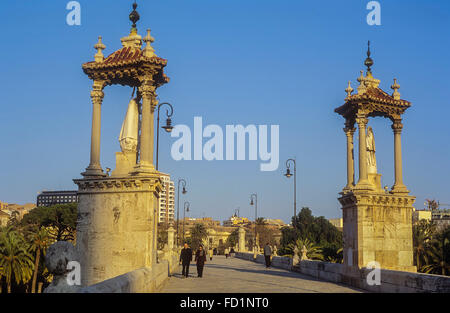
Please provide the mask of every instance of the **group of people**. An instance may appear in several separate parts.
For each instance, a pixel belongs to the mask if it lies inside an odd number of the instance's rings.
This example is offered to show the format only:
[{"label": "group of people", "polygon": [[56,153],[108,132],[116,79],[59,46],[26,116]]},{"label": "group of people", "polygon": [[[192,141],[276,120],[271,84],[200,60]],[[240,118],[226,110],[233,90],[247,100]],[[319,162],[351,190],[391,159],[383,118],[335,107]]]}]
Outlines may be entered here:
[{"label": "group of people", "polygon": [[[186,242],[180,254],[180,259],[179,261],[182,266],[182,277],[186,279],[189,275],[189,269],[193,256],[192,250]],[[207,259],[207,254],[202,245],[201,244],[195,254],[195,260],[197,268],[197,274],[200,279],[203,275],[203,271],[205,263]],[[264,255],[265,259],[266,267],[269,268],[271,264],[271,258],[272,252],[271,248],[267,242],[264,248]],[[232,247],[230,251],[228,248],[225,251],[226,259],[230,256],[234,255],[235,251]],[[214,253],[212,248],[209,248],[208,255],[211,262]]]},{"label": "group of people", "polygon": [[[189,277],[189,272],[190,262],[192,261],[193,255],[192,249],[185,242],[184,247],[181,251],[180,256],[180,263],[182,266],[182,277]],[[204,265],[207,259],[206,252],[201,244],[195,254],[195,260],[197,267],[197,274],[200,279],[203,275],[203,271]],[[212,261],[213,251],[211,248],[209,251],[209,257]]]}]

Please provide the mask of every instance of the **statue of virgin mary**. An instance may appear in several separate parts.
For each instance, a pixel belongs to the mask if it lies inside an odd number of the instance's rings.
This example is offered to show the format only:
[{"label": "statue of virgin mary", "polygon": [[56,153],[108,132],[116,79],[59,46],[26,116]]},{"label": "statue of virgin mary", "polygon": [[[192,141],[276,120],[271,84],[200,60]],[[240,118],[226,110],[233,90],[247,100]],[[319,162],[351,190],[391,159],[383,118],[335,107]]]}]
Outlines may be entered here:
[{"label": "statue of virgin mary", "polygon": [[120,145],[122,152],[137,152],[138,134],[138,128],[139,116],[138,105],[136,99],[132,99],[129,103],[125,118],[122,125],[120,133],[119,138]]},{"label": "statue of virgin mary", "polygon": [[368,172],[370,174],[377,174],[377,169],[375,151],[375,145],[374,136],[373,132],[372,127],[369,126],[367,130],[366,143],[367,156]]}]

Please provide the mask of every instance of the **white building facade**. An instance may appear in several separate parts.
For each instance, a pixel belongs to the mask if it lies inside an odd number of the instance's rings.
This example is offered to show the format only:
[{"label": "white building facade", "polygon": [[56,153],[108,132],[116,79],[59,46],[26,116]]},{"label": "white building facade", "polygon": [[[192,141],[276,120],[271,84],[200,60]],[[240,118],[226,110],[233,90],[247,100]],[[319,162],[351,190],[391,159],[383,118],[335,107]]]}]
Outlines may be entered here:
[{"label": "white building facade", "polygon": [[170,180],[170,175],[161,172],[161,179],[163,182],[163,186],[162,191],[160,195],[159,202],[158,223],[169,223],[174,221],[175,205],[175,193],[174,182]]}]

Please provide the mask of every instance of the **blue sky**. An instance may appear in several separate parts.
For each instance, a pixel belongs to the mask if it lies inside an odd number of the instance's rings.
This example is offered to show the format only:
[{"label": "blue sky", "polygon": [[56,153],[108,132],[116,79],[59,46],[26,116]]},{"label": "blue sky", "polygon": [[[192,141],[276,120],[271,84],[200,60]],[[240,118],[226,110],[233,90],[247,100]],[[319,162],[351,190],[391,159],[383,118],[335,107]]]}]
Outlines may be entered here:
[{"label": "blue sky", "polygon": [[[393,77],[398,78],[401,96],[413,103],[404,116],[403,144],[404,182],[417,198],[416,207],[421,208],[426,197],[449,203],[450,153],[448,117],[450,113],[449,91],[450,1],[381,0],[381,26],[366,25],[366,0],[331,1],[199,0],[140,1],[138,10],[141,16],[137,26],[141,36],[150,27],[155,38],[154,47],[158,55],[169,60],[165,71],[172,81],[159,89],[160,99],[175,105],[174,123],[192,125],[194,116],[203,116],[203,124],[275,124],[280,125],[280,168],[273,172],[259,172],[260,161],[173,161],[170,156],[170,146],[176,140],[161,132],[160,169],[188,181],[188,193],[181,201],[191,202],[191,217],[211,216],[223,220],[239,207],[241,215],[254,216],[254,210],[249,204],[250,193],[258,193],[258,216],[288,220],[292,214],[292,181],[284,177],[284,160],[296,156],[298,175],[298,208],[309,206],[314,214],[333,218],[342,214],[336,197],[346,182],[346,149],[342,118],[333,111],[343,103],[348,79],[356,87],[356,79],[363,68],[367,40],[372,40],[373,74],[382,81],[380,87],[389,92]],[[91,83],[81,70],[81,63],[93,60],[98,35],[103,36],[106,56],[121,47],[120,38],[128,34],[130,27],[128,19],[132,1],[81,0],[81,26],[67,26],[66,0],[20,1],[4,0],[0,6],[0,26],[3,44],[0,53],[2,73],[0,77],[0,138],[2,149],[0,156],[0,200],[15,203],[34,202],[38,192],[44,189],[76,189],[71,179],[78,178],[89,162],[91,111],[90,93]],[[114,152],[119,151],[117,138],[131,93],[131,88],[115,86],[106,88],[102,114],[101,165],[115,168]],[[378,167],[384,185],[393,186],[393,136],[389,121],[378,117],[369,121],[375,132]]]}]

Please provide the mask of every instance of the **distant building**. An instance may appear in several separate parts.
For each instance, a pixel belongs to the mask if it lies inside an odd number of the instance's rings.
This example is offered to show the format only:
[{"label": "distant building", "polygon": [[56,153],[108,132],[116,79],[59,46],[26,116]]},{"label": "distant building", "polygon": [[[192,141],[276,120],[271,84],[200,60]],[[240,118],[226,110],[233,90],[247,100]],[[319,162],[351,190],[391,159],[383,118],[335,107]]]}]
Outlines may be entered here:
[{"label": "distant building", "polygon": [[170,175],[161,172],[161,178],[163,182],[163,186],[162,191],[160,194],[158,210],[158,223],[169,223],[174,221],[175,205],[175,193],[174,182],[170,180]]},{"label": "distant building", "polygon": [[275,226],[280,228],[286,226],[286,224],[280,219],[265,219],[266,224],[270,226]]},{"label": "distant building", "polygon": [[431,211],[431,220],[436,224],[438,229],[444,229],[450,226],[450,210],[448,209],[437,209]]},{"label": "distant building", "polygon": [[1,212],[5,213],[9,216],[11,216],[14,214],[18,214],[17,218],[20,220],[24,217],[23,216],[36,207],[37,206],[33,203],[27,203],[23,205],[17,204],[8,204]]},{"label": "distant building", "polygon": [[[188,217],[184,219],[185,226],[192,226],[196,224],[202,224],[206,227],[216,227],[220,226],[220,221],[214,220],[210,217],[196,218],[190,218]],[[180,223],[183,223],[183,220],[181,220]]]},{"label": "distant building", "polygon": [[421,220],[425,220],[430,221],[432,220],[432,212],[429,210],[415,210],[415,208],[412,214],[412,219],[413,225]]},{"label": "distant building", "polygon": [[328,220],[331,224],[337,228],[342,231],[343,229],[343,218],[333,218],[335,219],[330,219]]},{"label": "distant building", "polygon": [[0,201],[0,211],[4,210],[8,207],[8,203]]},{"label": "distant building", "polygon": [[77,192],[78,191],[75,190],[71,191],[42,191],[37,197],[37,206],[51,206],[57,204],[78,203],[78,197]]},{"label": "distant building", "polygon": [[7,226],[7,224],[10,218],[10,215],[5,212],[4,212],[0,210],[0,227],[1,227]]},{"label": "distant building", "polygon": [[232,216],[227,220],[223,222],[223,226],[228,227],[233,227],[242,226],[246,225],[250,223],[249,219],[244,217],[239,217],[235,214]]}]

